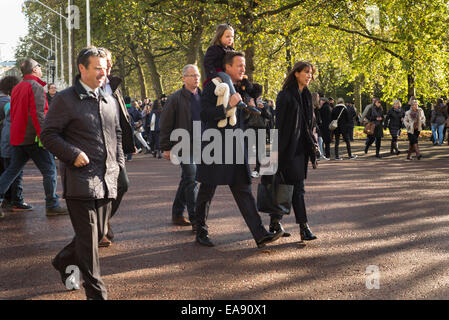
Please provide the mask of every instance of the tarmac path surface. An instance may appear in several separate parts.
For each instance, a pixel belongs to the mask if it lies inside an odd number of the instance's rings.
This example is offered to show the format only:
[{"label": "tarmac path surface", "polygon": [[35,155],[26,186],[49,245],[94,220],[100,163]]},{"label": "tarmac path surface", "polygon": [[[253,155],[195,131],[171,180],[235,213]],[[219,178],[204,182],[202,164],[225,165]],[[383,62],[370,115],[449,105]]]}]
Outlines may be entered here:
[{"label": "tarmac path surface", "polygon": [[[171,224],[171,207],[180,177],[180,169],[164,159],[156,159],[149,155],[137,155],[127,165],[131,186],[111,224],[115,237],[112,247],[100,249],[102,277],[108,290],[109,299],[149,299],[153,300],[192,299],[204,300],[239,299],[447,299],[449,295],[449,200],[449,146],[434,147],[428,142],[420,141],[423,160],[405,161],[405,155],[393,156],[388,153],[389,141],[383,142],[383,159],[374,158],[374,145],[365,156],[362,141],[355,141],[354,148],[359,159],[340,161],[321,161],[317,170],[310,169],[306,185],[306,202],[310,227],[319,238],[306,244],[300,243],[299,230],[292,213],[284,218],[283,225],[293,236],[281,239],[263,249],[258,249],[227,187],[220,185],[213,200],[208,221],[210,235],[216,246],[212,248],[197,245],[190,227],[179,227]],[[72,300],[85,299],[84,290],[67,292],[49,261],[73,238],[73,230],[68,216],[46,217],[42,177],[31,161],[24,171],[24,200],[35,208],[32,212],[8,213],[0,222],[0,299]],[[340,155],[347,158],[344,142],[340,147]],[[265,226],[269,223],[269,215],[261,213]],[[405,150],[408,142],[400,141],[400,149]],[[256,196],[258,178],[253,183],[253,191]],[[61,195],[61,184],[58,178],[58,194]]]}]

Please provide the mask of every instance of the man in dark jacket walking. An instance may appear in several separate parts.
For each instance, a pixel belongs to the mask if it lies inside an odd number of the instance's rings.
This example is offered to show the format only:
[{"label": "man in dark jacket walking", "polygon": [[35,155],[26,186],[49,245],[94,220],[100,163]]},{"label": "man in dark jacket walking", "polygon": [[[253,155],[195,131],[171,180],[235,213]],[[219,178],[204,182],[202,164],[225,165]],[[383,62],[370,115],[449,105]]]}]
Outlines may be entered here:
[{"label": "man in dark jacket walking", "polygon": [[83,276],[87,299],[107,299],[107,292],[100,275],[98,248],[98,242],[107,232],[107,225],[112,206],[112,200],[117,197],[117,184],[120,168],[124,168],[124,158],[121,140],[121,131],[116,103],[113,97],[105,93],[101,88],[106,79],[107,60],[105,52],[94,47],[83,48],[77,58],[77,63],[80,74],[76,78],[74,86],[64,90],[56,96],[46,118],[41,136],[45,147],[57,156],[61,161],[61,177],[63,181],[63,190],[75,234],[74,239],[52,261],[53,266],[60,272],[63,283],[69,289],[77,289],[77,280],[66,273],[66,268],[80,270]]},{"label": "man in dark jacket walking", "polygon": [[[182,73],[182,77],[184,85],[181,89],[170,95],[163,109],[160,120],[160,147],[163,152],[164,159],[171,160],[170,151],[176,142],[170,140],[170,136],[173,130],[178,129],[183,129],[189,132],[191,138],[190,158],[187,163],[181,163],[181,180],[172,207],[172,223],[176,225],[187,226],[192,225],[193,230],[195,230],[195,208],[198,191],[198,188],[195,179],[197,168],[193,158],[193,141],[202,138],[193,136],[193,124],[201,126],[200,117],[201,108],[200,99],[201,92],[199,88],[200,80],[200,74],[196,66],[191,64],[184,67]],[[188,211],[189,221],[183,215],[186,206]]]},{"label": "man in dark jacket walking", "polygon": [[[217,97],[214,92],[216,87],[213,81],[206,83],[201,99],[201,120],[204,121],[207,129],[215,129],[214,132],[219,132],[222,143],[222,150],[214,150],[214,160],[221,151],[220,162],[214,161],[208,165],[204,160],[202,164],[198,165],[197,181],[201,182],[198,194],[196,212],[197,233],[196,238],[197,243],[206,246],[214,246],[208,235],[208,229],[206,223],[206,219],[217,185],[229,185],[234,198],[259,248],[263,247],[268,243],[276,240],[283,235],[283,232],[275,233],[268,232],[262,224],[261,218],[258,212],[256,203],[251,190],[251,181],[247,150],[244,147],[244,163],[239,164],[235,160],[239,148],[243,147],[243,138],[231,139],[229,146],[225,139],[225,129],[228,133],[240,129],[245,130],[244,117],[244,110],[236,111],[237,121],[235,127],[228,123],[224,128],[218,128],[218,122],[226,117],[226,106],[217,106]],[[230,52],[225,55],[224,62],[225,71],[230,77],[234,84],[243,79],[245,68],[245,61],[244,54],[240,52]],[[229,106],[234,109],[242,98],[238,92],[229,98]],[[226,160],[235,156],[231,164]],[[203,147],[210,148],[210,143]],[[232,151],[232,155],[225,152]]]}]

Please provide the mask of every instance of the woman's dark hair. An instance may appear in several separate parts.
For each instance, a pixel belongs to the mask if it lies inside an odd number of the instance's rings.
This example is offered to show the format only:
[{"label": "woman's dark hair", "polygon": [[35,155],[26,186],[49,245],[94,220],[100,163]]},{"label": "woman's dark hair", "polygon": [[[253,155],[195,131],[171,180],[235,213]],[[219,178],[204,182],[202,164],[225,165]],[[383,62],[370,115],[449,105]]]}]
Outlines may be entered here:
[{"label": "woman's dark hair", "polygon": [[308,62],[300,61],[295,64],[291,70],[287,75],[283,83],[282,90],[284,90],[297,82],[295,75],[296,72],[300,72],[305,69],[312,70],[312,80],[313,78],[313,74],[315,73],[315,69],[313,65],[312,64]]},{"label": "woman's dark hair", "polygon": [[17,77],[13,76],[6,76],[0,80],[0,91],[9,96],[11,95],[13,89],[20,81]]},{"label": "woman's dark hair", "polygon": [[380,106],[378,107],[382,110],[383,110],[382,103],[381,105],[381,100],[378,98],[373,98],[373,107],[377,107],[376,104],[376,102],[379,102]]},{"label": "woman's dark hair", "polygon": [[162,105],[160,100],[155,100],[153,103],[152,110],[156,111],[157,113],[161,113],[162,111]]}]

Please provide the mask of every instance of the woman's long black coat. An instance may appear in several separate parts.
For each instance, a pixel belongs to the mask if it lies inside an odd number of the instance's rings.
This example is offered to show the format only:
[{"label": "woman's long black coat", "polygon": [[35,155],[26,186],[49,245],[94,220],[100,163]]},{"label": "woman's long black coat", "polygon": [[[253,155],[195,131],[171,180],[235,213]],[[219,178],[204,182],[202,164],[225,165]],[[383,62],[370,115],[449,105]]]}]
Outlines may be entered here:
[{"label": "woman's long black coat", "polygon": [[[313,127],[313,115],[312,96],[309,90],[305,87],[300,95],[297,84],[296,83],[278,93],[276,104],[276,127],[278,130],[278,157],[279,165],[278,170],[283,173],[287,183],[294,184],[307,177],[307,166],[310,155],[308,150],[311,150],[305,146],[304,150],[297,152],[299,141],[305,133],[305,130],[311,130]],[[301,130],[300,121],[302,121],[304,114],[306,118],[304,123],[308,126]],[[301,175],[298,177],[291,173],[300,171]],[[305,112],[300,112],[302,108]],[[301,154],[300,158],[297,154]]]},{"label": "woman's long black coat", "polygon": [[[369,111],[367,115],[367,119],[370,121],[375,123],[374,137],[378,138],[382,138],[384,136],[383,133],[383,117],[384,119],[383,113],[381,108],[375,107],[373,106]],[[382,117],[382,120],[377,120],[377,117]]]}]

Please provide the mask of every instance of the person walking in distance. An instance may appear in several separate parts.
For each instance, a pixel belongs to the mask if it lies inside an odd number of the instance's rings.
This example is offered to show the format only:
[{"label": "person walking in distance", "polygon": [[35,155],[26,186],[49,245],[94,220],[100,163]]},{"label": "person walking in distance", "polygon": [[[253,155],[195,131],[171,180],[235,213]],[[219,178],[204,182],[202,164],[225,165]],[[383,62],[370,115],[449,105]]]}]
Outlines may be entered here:
[{"label": "person walking in distance", "polygon": [[370,122],[374,122],[375,124],[374,134],[367,137],[365,148],[365,154],[367,154],[369,148],[375,141],[376,149],[376,158],[381,158],[380,152],[381,144],[381,140],[383,136],[383,123],[384,121],[383,110],[380,99],[374,97],[374,101],[372,106],[367,113],[366,117]]},{"label": "person walking in distance", "polygon": [[59,198],[56,193],[57,183],[57,172],[54,157],[47,149],[43,148],[40,140],[41,130],[48,107],[44,87],[47,84],[41,80],[42,74],[41,66],[35,60],[28,58],[21,63],[21,70],[23,74],[23,79],[19,84],[15,86],[11,94],[10,119],[11,119],[10,134],[10,142],[13,147],[10,164],[0,177],[0,200],[2,201],[5,193],[22,171],[28,160],[32,159],[35,164],[43,175],[43,183],[45,195],[46,216],[64,215],[68,214],[67,209],[60,206],[59,202]]},{"label": "person walking in distance", "polygon": [[352,155],[351,148],[349,133],[350,124],[353,120],[351,114],[345,105],[344,98],[337,98],[337,104],[334,108],[332,112],[332,120],[338,120],[338,125],[335,131],[335,160],[343,160],[339,155],[339,147],[340,135],[341,135],[346,144],[347,151],[349,159],[356,159],[358,155]]},{"label": "person walking in distance", "polygon": [[391,142],[390,153],[393,154],[399,155],[400,153],[398,146],[398,137],[400,134],[401,129],[403,125],[403,121],[405,114],[404,110],[401,108],[401,104],[399,100],[393,101],[393,106],[389,109],[385,118],[384,128],[388,128],[392,138]]},{"label": "person walking in distance", "polygon": [[[171,149],[178,142],[170,140],[170,136],[174,129],[183,129],[188,131],[191,138],[190,143],[190,156],[187,162],[180,162],[181,172],[181,178],[172,207],[172,224],[183,226],[188,226],[192,225],[192,230],[196,231],[195,216],[195,212],[198,189],[197,184],[195,180],[197,168],[193,158],[193,141],[201,137],[193,137],[193,124],[201,125],[200,119],[201,105],[200,74],[198,69],[195,65],[189,64],[182,69],[182,78],[183,84],[182,88],[169,96],[161,115],[160,120],[160,147],[163,152],[163,157],[168,160],[171,160]],[[184,212],[187,207],[188,219],[184,216]]]},{"label": "person walking in distance", "polygon": [[106,80],[107,70],[106,52],[95,47],[87,47],[81,50],[77,58],[78,74],[74,85],[60,92],[55,98],[45,120],[42,136],[42,141],[46,147],[60,159],[64,193],[75,235],[72,241],[55,256],[51,263],[60,274],[62,282],[70,289],[76,289],[79,285],[70,281],[66,272],[68,266],[76,267],[80,270],[84,280],[84,286],[87,299],[96,300],[107,300],[107,290],[101,278],[98,249],[98,242],[107,232],[107,227],[112,207],[112,202],[117,196],[117,183],[120,171],[125,166],[122,144],[122,132],[117,111],[117,103],[113,96],[105,93],[102,88]]},{"label": "person walking in distance", "polygon": [[424,112],[422,108],[418,107],[418,100],[411,100],[411,108],[405,113],[404,122],[405,127],[407,131],[409,143],[409,148],[406,160],[412,160],[411,155],[414,151],[416,154],[416,159],[420,160],[422,156],[419,150],[418,141],[420,132],[421,132],[426,120]]}]

